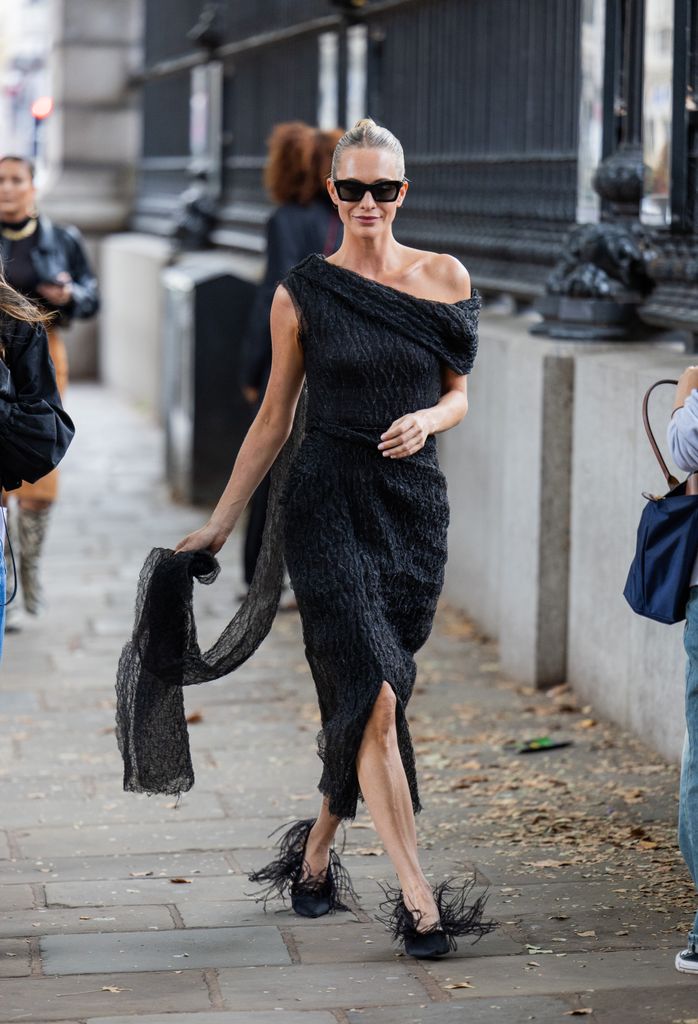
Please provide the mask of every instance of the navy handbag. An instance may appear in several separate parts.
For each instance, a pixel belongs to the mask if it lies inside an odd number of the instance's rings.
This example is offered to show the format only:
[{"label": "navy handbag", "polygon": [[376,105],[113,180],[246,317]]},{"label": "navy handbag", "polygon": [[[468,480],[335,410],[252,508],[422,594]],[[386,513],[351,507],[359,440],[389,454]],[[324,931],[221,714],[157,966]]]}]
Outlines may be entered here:
[{"label": "navy handbag", "polygon": [[631,565],[624,591],[625,598],[636,613],[662,623],[672,624],[685,620],[691,575],[698,550],[698,473],[693,473],[681,484],[671,474],[662,456],[651,429],[648,413],[649,398],[655,387],[664,384],[678,384],[672,380],[661,380],[652,385],[645,395],[643,403],[643,420],[650,443],[670,489],[665,496],[643,495],[648,499],[639,523],[635,556]]}]

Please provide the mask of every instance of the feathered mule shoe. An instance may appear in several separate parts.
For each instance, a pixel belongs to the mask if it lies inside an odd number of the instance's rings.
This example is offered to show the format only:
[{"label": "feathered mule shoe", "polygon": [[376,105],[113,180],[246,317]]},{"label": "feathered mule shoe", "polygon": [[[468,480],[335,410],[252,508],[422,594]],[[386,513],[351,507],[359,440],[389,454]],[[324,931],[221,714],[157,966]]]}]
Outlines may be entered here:
[{"label": "feathered mule shoe", "polygon": [[460,887],[448,879],[432,889],[439,914],[439,924],[422,931],[418,930],[422,914],[409,910],[405,904],[402,890],[381,886],[386,898],[380,905],[378,919],[388,927],[395,940],[402,942],[406,953],[417,958],[435,959],[457,949],[456,936],[474,935],[476,941],[496,927],[496,922],[482,919],[487,896],[486,892],[480,895],[472,904],[467,903],[475,883],[472,879]]},{"label": "feathered mule shoe", "polygon": [[341,863],[339,856],[334,849],[330,849],[328,867],[321,877],[301,878],[305,865],[305,849],[309,833],[316,819],[305,819],[292,823],[277,842],[278,857],[263,868],[248,875],[250,882],[267,885],[255,898],[264,902],[265,911],[267,901],[275,896],[284,900],[289,894],[293,911],[303,917],[319,917],[332,912],[350,910],[344,901],[348,899],[357,899],[349,874]]}]

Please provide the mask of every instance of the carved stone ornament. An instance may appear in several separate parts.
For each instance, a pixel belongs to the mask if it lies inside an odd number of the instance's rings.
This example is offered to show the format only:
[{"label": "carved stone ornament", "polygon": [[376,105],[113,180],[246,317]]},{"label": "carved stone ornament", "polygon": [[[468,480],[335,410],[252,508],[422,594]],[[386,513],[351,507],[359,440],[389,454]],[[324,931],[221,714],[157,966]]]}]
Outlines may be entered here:
[{"label": "carved stone ornament", "polygon": [[648,236],[639,223],[629,224],[598,223],[577,226],[568,234],[563,244],[563,256],[546,281],[546,290],[549,294],[588,298],[620,297],[639,300],[651,291],[653,283],[647,267],[655,255]]},{"label": "carved stone ornament", "polygon": [[637,218],[643,194],[645,175],[642,150],[635,146],[623,146],[613,154],[601,162],[595,173],[593,184],[595,190],[601,198],[611,204],[615,215]]},{"label": "carved stone ornament", "polygon": [[647,333],[637,316],[637,309],[655,285],[648,266],[657,257],[649,235],[637,219],[644,186],[644,168],[641,149],[633,145],[625,145],[599,165],[594,178],[594,188],[605,202],[603,222],[575,226],[564,239],[560,260],[546,281],[546,295],[535,304],[545,320],[531,328],[532,332],[557,337],[590,340],[638,338]]}]

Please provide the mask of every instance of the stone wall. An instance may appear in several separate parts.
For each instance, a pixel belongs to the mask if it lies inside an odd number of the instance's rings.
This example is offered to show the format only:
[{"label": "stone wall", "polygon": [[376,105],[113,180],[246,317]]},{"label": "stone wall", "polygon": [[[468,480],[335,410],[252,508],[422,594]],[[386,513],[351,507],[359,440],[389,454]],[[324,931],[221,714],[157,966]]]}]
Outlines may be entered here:
[{"label": "stone wall", "polygon": [[[75,225],[84,233],[92,260],[100,278],[99,243],[106,233],[125,229],[130,216],[134,182],[134,168],[140,149],[140,120],[139,91],[131,86],[134,73],[140,69],[142,34],[142,0],[110,0],[109,4],[88,0],[53,0],[51,25],[52,45],[50,66],[55,110],[46,123],[49,182],[41,197],[41,208],[58,222]],[[95,377],[98,371],[98,320],[75,324],[67,334],[72,377]]]}]

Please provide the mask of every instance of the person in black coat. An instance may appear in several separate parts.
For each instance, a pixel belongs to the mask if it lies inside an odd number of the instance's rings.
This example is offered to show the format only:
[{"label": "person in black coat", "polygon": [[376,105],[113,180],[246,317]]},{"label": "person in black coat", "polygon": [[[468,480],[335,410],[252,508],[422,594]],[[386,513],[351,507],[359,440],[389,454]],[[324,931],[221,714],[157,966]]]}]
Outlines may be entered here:
[{"label": "person in black coat", "polygon": [[[60,393],[65,394],[68,377],[68,364],[66,350],[60,331],[74,320],[92,317],[98,311],[99,301],[97,281],[90,267],[82,237],[75,227],[58,225],[36,211],[36,193],[31,162],[22,157],[6,156],[0,160],[0,253],[8,283],[25,297],[54,316],[48,324],[48,343]],[[32,616],[39,614],[42,602],[39,572],[41,552],[52,507],[57,497],[58,472],[54,470],[33,484],[27,480],[17,492],[17,508],[11,514],[11,532],[18,542],[20,578],[25,612]],[[14,609],[7,630],[19,628],[22,620],[21,613]]]},{"label": "person in black coat", "polygon": [[[53,470],[62,459],[74,435],[74,424],[63,408],[49,351],[45,325],[49,317],[9,286],[0,271],[0,486],[4,492],[17,490],[24,481],[35,481]],[[3,546],[5,521],[3,508],[0,520],[0,654],[4,629],[6,591],[6,576]]]},{"label": "person in black coat", "polygon": [[[342,242],[342,225],[328,197],[326,183],[335,147],[342,131],[321,131],[301,122],[288,122],[276,125],[268,141],[269,156],[265,171],[265,184],[272,199],[278,204],[267,223],[267,263],[263,280],[257,290],[243,344],[243,394],[255,413],[264,395],[271,368],[270,309],[277,285],[297,263],[312,253],[333,254]],[[257,490],[251,502],[244,547],[244,572],[247,585],[251,584],[260,548],[265,523],[269,484],[268,477]]]}]

